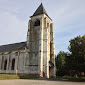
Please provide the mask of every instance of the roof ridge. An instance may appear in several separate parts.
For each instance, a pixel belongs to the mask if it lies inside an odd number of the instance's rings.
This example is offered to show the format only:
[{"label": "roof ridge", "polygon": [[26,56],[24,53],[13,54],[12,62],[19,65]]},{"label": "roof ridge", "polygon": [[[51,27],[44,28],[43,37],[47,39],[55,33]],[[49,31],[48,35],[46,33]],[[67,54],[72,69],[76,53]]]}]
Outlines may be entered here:
[{"label": "roof ridge", "polygon": [[19,42],[13,43],[2,45],[0,45],[1,46],[11,45],[15,44],[24,43],[27,41],[22,41],[24,42]]},{"label": "roof ridge", "polygon": [[4,45],[0,46],[0,52],[9,51],[18,50],[23,49],[27,46],[26,43],[27,42],[18,42],[20,43],[16,43]]}]

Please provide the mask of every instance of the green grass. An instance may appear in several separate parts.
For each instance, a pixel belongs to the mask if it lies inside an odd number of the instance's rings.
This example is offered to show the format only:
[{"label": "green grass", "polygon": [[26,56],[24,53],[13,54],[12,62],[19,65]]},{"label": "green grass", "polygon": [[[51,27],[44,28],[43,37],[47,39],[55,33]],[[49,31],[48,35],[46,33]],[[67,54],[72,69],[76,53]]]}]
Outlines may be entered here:
[{"label": "green grass", "polygon": [[0,74],[0,80],[7,79],[19,79],[19,76],[17,75],[5,74]]},{"label": "green grass", "polygon": [[80,78],[70,77],[58,77],[54,78],[47,79],[49,80],[56,80],[57,81],[58,80],[62,81],[66,81],[79,82],[85,82],[85,77]]},{"label": "green grass", "polygon": [[0,80],[11,79],[37,79],[39,77],[33,76],[21,76],[8,74],[0,74]]},{"label": "green grass", "polygon": [[83,82],[84,81],[85,83],[85,77],[80,78],[70,77],[66,77],[62,79],[67,79],[69,81],[81,82]]},{"label": "green grass", "polygon": [[[21,76],[9,74],[0,74],[0,80],[13,79],[39,79],[39,77],[35,76]],[[47,80],[55,80],[55,81],[59,80],[62,81],[60,80],[67,81],[80,82],[85,82],[85,77],[81,78],[69,77],[58,77],[54,78],[50,78]]]},{"label": "green grass", "polygon": [[19,76],[21,80],[22,79],[36,79],[40,77],[35,76]]}]

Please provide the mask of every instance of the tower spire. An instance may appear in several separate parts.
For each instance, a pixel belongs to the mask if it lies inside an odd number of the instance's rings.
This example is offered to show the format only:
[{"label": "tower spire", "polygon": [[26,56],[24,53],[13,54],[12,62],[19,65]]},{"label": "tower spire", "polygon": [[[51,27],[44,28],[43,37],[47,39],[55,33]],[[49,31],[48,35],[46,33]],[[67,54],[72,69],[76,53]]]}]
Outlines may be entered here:
[{"label": "tower spire", "polygon": [[48,15],[42,3],[41,3],[39,7],[37,9],[33,15],[34,16],[42,14],[44,14]]},{"label": "tower spire", "polygon": [[43,14],[47,15],[51,20],[52,20],[48,15],[42,3],[40,5],[31,17]]}]

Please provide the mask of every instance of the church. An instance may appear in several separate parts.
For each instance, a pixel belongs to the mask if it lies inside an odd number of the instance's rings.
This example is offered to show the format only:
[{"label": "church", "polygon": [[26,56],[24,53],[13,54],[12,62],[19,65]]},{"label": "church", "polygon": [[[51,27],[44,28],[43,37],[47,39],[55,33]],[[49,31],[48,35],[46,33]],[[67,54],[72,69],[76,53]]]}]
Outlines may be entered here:
[{"label": "church", "polygon": [[54,38],[53,25],[52,20],[48,15],[42,3],[40,5],[34,13],[30,18],[28,25],[27,39],[26,42],[15,43],[13,44],[4,45],[0,46],[0,74],[8,74],[25,75],[34,75],[42,77],[50,78],[51,77],[55,77],[55,55]]}]

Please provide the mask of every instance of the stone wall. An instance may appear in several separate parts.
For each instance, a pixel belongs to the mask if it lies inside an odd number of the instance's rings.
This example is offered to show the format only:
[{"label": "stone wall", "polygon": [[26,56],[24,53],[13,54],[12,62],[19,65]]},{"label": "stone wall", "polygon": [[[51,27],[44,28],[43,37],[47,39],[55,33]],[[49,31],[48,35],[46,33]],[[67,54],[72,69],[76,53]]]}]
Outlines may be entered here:
[{"label": "stone wall", "polygon": [[[20,73],[24,73],[25,67],[24,68],[25,64],[25,54],[26,54],[25,50],[19,50],[15,51],[3,52],[0,53],[0,73],[10,73],[15,74]],[[13,58],[15,62],[13,64]],[[14,64],[14,70],[12,67]],[[6,62],[7,62],[7,63],[6,64]]]},{"label": "stone wall", "polygon": [[[47,16],[44,14],[40,14],[42,15],[39,15],[31,17],[31,19],[29,21],[27,36],[27,51],[28,55],[27,59],[28,57],[27,61],[26,68],[30,70],[29,71],[28,73],[36,73],[40,74],[41,77],[45,77],[43,76],[50,78],[48,77],[53,76],[55,75],[54,72],[54,67],[49,70],[50,69],[49,66],[49,61],[50,61],[55,65],[54,63],[55,61],[54,45],[54,38],[53,27],[52,27],[53,25],[51,23],[51,19]],[[40,23],[38,26],[35,26],[35,23],[37,20],[41,22]]]},{"label": "stone wall", "polygon": [[[27,75],[29,74],[36,75],[34,74],[39,75],[42,77],[46,77],[49,78],[51,76],[55,76],[55,54],[54,41],[53,24],[51,23],[51,19],[46,15],[45,14],[41,14],[41,15],[31,17],[31,19],[29,20],[27,36],[27,45],[25,49],[13,51],[4,52],[0,52],[0,73],[6,73],[19,74],[23,74],[21,75],[25,74]],[[51,61],[54,65],[54,67],[50,68],[49,61]],[[14,69],[13,67],[14,64]]]}]

